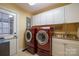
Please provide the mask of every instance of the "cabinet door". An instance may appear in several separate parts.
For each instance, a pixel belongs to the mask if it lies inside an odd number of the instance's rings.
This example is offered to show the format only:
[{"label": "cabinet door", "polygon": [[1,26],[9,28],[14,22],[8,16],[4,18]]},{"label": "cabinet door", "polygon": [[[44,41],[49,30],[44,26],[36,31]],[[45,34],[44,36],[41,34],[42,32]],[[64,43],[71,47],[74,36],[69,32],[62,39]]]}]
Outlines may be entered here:
[{"label": "cabinet door", "polygon": [[64,23],[64,7],[59,7],[61,8],[56,8],[54,11],[54,24],[60,24]]},{"label": "cabinet door", "polygon": [[17,48],[16,43],[16,39],[12,39],[11,41],[10,39],[10,55],[15,55],[16,53],[16,46]]},{"label": "cabinet door", "polygon": [[32,26],[35,26],[36,24],[36,16],[33,16],[32,19]]},{"label": "cabinet door", "polygon": [[41,25],[40,21],[41,17],[41,14],[37,14],[39,15],[36,15],[36,19],[35,22],[36,20],[36,25]]},{"label": "cabinet door", "polygon": [[35,25],[34,22],[34,16],[33,15],[31,22],[33,27]]},{"label": "cabinet door", "polygon": [[9,56],[10,55],[9,51],[10,51],[9,47],[10,49],[9,44],[9,42],[2,42],[4,43],[0,43],[0,56]]},{"label": "cabinet door", "polygon": [[53,17],[54,18],[53,14],[53,10],[49,10],[51,11],[47,11],[43,13],[41,13],[41,25],[48,25],[53,24],[53,19],[54,21]]},{"label": "cabinet door", "polygon": [[79,4],[75,3],[77,4],[70,4],[66,6],[65,7],[65,22],[68,23],[72,23],[79,22]]},{"label": "cabinet door", "polygon": [[53,39],[52,42],[52,52],[53,54],[51,55],[58,56],[63,56],[64,54],[64,44],[53,40],[60,40],[58,39]]},{"label": "cabinet door", "polygon": [[45,13],[41,13],[41,17],[40,22],[41,25],[46,25],[47,21],[46,17],[46,13],[44,12]]},{"label": "cabinet door", "polygon": [[46,17],[47,23],[45,24],[50,25],[54,23],[54,17],[53,10],[51,10],[47,12]]},{"label": "cabinet door", "polygon": [[32,26],[40,25],[40,15],[35,15],[34,17],[33,15],[32,22]]},{"label": "cabinet door", "polygon": [[79,46],[72,44],[74,45],[70,44],[66,44],[65,47],[65,55],[68,56],[79,56]]}]

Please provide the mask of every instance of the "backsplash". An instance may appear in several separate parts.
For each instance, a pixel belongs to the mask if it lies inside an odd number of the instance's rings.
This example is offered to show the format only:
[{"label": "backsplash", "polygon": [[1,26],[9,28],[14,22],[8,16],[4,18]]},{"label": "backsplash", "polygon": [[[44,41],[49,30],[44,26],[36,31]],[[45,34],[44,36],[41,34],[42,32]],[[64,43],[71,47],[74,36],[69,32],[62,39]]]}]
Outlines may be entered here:
[{"label": "backsplash", "polygon": [[79,40],[78,34],[79,32],[78,31],[79,27],[79,23],[71,23],[69,24],[64,24],[58,25],[54,25],[55,27],[54,32],[54,36],[52,36],[60,39],[75,40]]}]

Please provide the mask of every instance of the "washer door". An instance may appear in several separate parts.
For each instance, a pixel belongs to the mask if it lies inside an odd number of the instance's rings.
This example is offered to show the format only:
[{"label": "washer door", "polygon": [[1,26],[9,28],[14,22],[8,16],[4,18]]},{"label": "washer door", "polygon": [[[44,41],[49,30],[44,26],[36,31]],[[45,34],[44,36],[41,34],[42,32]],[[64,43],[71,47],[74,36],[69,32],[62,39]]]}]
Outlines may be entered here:
[{"label": "washer door", "polygon": [[47,31],[41,30],[36,34],[36,39],[40,45],[43,45],[47,43],[48,41],[48,34],[45,32]]},{"label": "washer door", "polygon": [[31,31],[27,30],[26,31],[25,36],[26,34],[25,38],[26,36],[26,41],[29,42],[30,42],[32,38],[32,34]]}]

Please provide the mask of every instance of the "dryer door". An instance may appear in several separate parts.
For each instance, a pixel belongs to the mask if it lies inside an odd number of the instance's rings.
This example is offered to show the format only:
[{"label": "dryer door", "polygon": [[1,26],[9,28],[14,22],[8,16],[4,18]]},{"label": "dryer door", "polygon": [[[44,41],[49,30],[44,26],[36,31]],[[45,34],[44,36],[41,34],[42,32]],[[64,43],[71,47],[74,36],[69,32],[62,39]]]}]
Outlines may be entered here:
[{"label": "dryer door", "polygon": [[48,33],[46,31],[42,30],[40,30],[36,35],[36,39],[40,45],[43,45],[47,43],[48,41]]},{"label": "dryer door", "polygon": [[30,30],[26,30],[25,37],[27,42],[30,42],[32,38],[32,34]]}]

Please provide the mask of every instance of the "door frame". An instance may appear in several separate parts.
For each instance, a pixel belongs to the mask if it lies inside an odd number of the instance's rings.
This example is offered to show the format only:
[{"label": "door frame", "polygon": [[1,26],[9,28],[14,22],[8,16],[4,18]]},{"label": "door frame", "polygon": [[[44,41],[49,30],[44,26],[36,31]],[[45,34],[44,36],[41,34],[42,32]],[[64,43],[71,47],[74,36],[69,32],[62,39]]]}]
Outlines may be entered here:
[{"label": "door frame", "polygon": [[[18,13],[15,11],[11,9],[5,8],[1,6],[0,5],[0,10],[4,12],[5,11],[7,13],[14,15],[14,19],[16,20],[16,37],[17,35],[16,42],[16,54],[19,49],[20,51],[19,44],[19,13]],[[14,31],[13,34],[11,35],[14,35]]]}]

